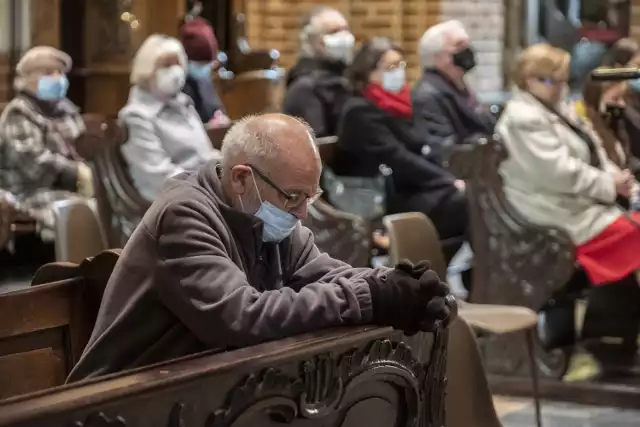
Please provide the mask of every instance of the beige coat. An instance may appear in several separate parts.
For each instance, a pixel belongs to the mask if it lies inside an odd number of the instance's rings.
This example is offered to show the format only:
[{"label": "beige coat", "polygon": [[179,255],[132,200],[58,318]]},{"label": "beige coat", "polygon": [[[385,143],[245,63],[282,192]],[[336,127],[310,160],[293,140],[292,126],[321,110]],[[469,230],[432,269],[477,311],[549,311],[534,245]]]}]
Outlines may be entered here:
[{"label": "beige coat", "polygon": [[622,212],[615,204],[616,193],[613,175],[618,169],[607,157],[599,139],[588,123],[582,121],[568,108],[561,112],[587,132],[598,146],[598,151],[604,170],[592,167],[589,163],[590,156],[587,144],[556,116],[548,111],[528,93],[517,90],[507,105],[496,127],[496,131],[502,138],[508,150],[509,156],[501,166],[500,171],[503,178],[507,198],[522,215],[533,223],[561,228],[567,231],[578,246],[590,240],[621,216]]}]

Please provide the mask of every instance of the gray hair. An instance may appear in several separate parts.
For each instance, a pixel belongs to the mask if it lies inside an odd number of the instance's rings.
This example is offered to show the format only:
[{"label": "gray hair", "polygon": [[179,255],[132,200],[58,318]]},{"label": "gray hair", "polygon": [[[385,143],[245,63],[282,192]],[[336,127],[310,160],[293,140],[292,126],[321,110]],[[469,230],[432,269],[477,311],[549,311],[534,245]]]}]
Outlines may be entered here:
[{"label": "gray hair", "polygon": [[[221,152],[222,157],[221,164],[223,171],[228,171],[234,166],[233,162],[240,156],[246,156],[249,162],[259,164],[264,163],[268,163],[281,153],[279,143],[276,138],[281,132],[281,126],[276,130],[269,125],[269,121],[259,121],[260,115],[249,115],[235,122],[234,124],[225,135],[222,143]],[[298,118],[293,118],[305,126],[311,137],[315,139],[313,129],[305,122]]]},{"label": "gray hair", "polygon": [[446,43],[447,36],[463,35],[469,37],[461,21],[455,20],[449,20],[431,27],[424,32],[419,42],[419,49],[418,53],[422,68],[432,68],[435,64],[435,59],[436,55],[444,50]]},{"label": "gray hair", "polygon": [[130,78],[131,85],[145,85],[151,78],[155,72],[157,59],[164,54],[171,53],[177,54],[182,67],[186,70],[187,66],[187,57],[183,47],[178,39],[164,35],[154,34],[148,37],[142,44],[136,53],[132,63]]},{"label": "gray hair", "polygon": [[312,45],[312,41],[323,35],[323,31],[316,18],[326,13],[331,12],[340,13],[339,11],[331,7],[324,5],[320,5],[311,9],[303,19],[301,29],[299,36],[300,48],[300,52],[301,56],[312,57],[316,55],[316,53]]},{"label": "gray hair", "polygon": [[37,46],[28,50],[21,58],[16,66],[16,76],[13,81],[15,90],[23,90],[27,86],[28,82],[41,76],[43,69],[49,66],[58,66],[62,73],[68,73],[72,66],[72,60],[70,56],[64,52],[53,47],[47,46]]}]

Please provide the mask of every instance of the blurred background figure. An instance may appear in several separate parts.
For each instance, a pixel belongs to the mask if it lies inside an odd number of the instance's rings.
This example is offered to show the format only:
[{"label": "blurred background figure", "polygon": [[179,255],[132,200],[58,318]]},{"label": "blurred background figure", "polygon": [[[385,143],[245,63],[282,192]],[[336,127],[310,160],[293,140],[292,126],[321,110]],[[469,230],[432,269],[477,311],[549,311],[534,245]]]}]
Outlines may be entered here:
[{"label": "blurred background figure", "polygon": [[230,121],[225,112],[224,106],[213,85],[212,77],[212,71],[219,65],[217,61],[218,43],[213,29],[205,19],[200,17],[196,17],[183,24],[180,30],[180,38],[188,59],[187,75],[183,91],[193,100],[195,108],[201,118],[202,122],[212,127],[228,126]]},{"label": "blurred background figure", "polygon": [[71,68],[72,60],[66,53],[48,46],[38,46],[29,50],[17,63],[15,83],[16,95],[5,108],[0,117],[0,190],[11,194],[18,208],[37,220],[43,238],[51,239],[54,219],[51,202],[77,197],[93,197],[93,181],[91,169],[86,165],[75,149],[74,142],[85,130],[84,123],[76,106],[66,98],[69,82],[66,75]]},{"label": "blurred background figure", "polygon": [[300,33],[300,53],[297,63],[288,71],[286,79],[286,91],[283,103],[283,111],[288,114],[302,118],[312,127],[317,137],[336,135],[337,125],[341,109],[347,94],[346,83],[343,74],[353,57],[355,39],[344,16],[337,10],[324,6],[318,6],[310,11],[303,21]]},{"label": "blurred background figure", "polygon": [[188,61],[181,43],[176,39],[161,35],[151,35],[140,47],[133,61],[131,76],[132,85],[128,102],[119,113],[119,117],[127,127],[128,139],[122,148],[123,155],[128,164],[133,182],[142,196],[151,202],[165,180],[183,171],[194,170],[211,159],[220,157],[219,151],[213,148],[203,124],[190,97],[182,93],[188,67]]}]

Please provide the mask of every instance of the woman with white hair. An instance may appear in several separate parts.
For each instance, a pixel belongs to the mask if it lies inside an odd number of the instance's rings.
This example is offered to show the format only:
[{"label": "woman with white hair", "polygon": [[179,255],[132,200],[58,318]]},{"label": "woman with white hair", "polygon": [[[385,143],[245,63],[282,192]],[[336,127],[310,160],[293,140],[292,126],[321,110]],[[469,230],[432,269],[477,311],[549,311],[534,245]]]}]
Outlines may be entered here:
[{"label": "woman with white hair", "polygon": [[150,35],[139,49],[133,61],[130,80],[132,85],[127,105],[120,111],[119,117],[128,129],[128,139],[122,148],[122,153],[128,164],[134,184],[142,196],[151,202],[166,179],[184,171],[193,170],[212,159],[220,159],[219,151],[213,149],[207,133],[190,97],[181,92],[186,80],[187,60],[182,44],[176,39],[162,35]]},{"label": "woman with white hair", "polygon": [[66,96],[69,84],[66,75],[72,64],[71,58],[64,52],[48,46],[39,46],[31,49],[21,58],[17,65],[14,85],[17,91],[16,95],[5,108],[0,117],[0,192],[8,192],[18,208],[35,218],[43,231],[52,229],[54,219],[50,206],[53,201],[82,196],[91,197],[93,190],[91,169],[84,163],[74,148],[74,141],[86,130],[78,109]]}]

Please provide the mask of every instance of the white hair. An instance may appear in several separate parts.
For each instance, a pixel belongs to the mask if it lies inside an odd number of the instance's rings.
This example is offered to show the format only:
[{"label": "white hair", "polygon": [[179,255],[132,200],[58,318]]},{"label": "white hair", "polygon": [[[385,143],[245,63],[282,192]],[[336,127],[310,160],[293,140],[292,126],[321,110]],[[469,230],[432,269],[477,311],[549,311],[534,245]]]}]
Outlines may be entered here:
[{"label": "white hair", "polygon": [[[281,153],[279,143],[276,138],[282,136],[282,127],[280,123],[272,127],[268,120],[259,120],[261,116],[257,115],[249,115],[235,122],[234,124],[225,135],[222,143],[221,152],[222,159],[221,161],[222,171],[228,171],[233,167],[238,156],[246,156],[251,163],[268,163],[275,158]],[[313,141],[316,137],[311,127],[305,122],[298,118],[294,118],[299,122],[306,127]]]},{"label": "white hair", "polygon": [[444,50],[447,42],[447,37],[458,36],[469,37],[461,21],[455,20],[449,20],[431,27],[424,32],[419,42],[419,55],[421,64],[423,68],[432,68],[435,64],[435,59],[436,55]]},{"label": "white hair", "polygon": [[337,14],[344,18],[342,14],[337,10],[328,6],[317,6],[311,10],[303,21],[301,30],[299,35],[300,49],[300,53],[302,56],[311,57],[316,56],[317,53],[312,46],[312,41],[318,37],[323,35],[323,29],[318,18],[326,14]]},{"label": "white hair", "polygon": [[22,90],[26,88],[28,83],[38,78],[42,75],[43,69],[50,66],[59,68],[62,73],[68,73],[72,66],[72,61],[70,56],[64,52],[50,46],[37,46],[28,50],[21,58],[16,66],[16,76],[13,83],[16,90]]},{"label": "white hair", "polygon": [[164,35],[154,34],[148,37],[142,44],[136,53],[132,63],[130,79],[131,84],[136,85],[146,84],[152,76],[156,69],[156,62],[159,57],[168,53],[173,53],[177,54],[182,67],[186,70],[187,66],[187,57],[183,47],[178,39]]}]

